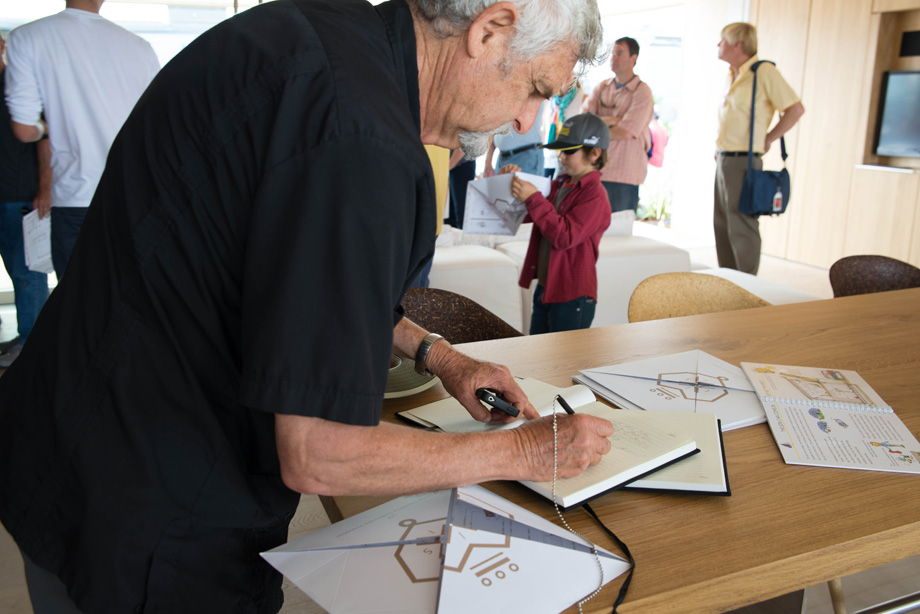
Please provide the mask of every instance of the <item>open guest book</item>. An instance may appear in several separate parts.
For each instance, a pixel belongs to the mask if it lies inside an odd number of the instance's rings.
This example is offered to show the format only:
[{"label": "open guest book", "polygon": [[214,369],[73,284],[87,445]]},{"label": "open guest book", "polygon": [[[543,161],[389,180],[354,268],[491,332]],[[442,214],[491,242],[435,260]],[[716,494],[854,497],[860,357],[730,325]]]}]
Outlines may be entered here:
[{"label": "open guest book", "polygon": [[848,370],[785,366],[759,363],[741,363],[765,409],[769,426],[786,463],[793,464],[911,473],[920,473],[920,443],[893,411],[857,372]]},{"label": "open guest book", "polygon": [[[563,509],[576,506],[614,489],[627,488],[684,491],[699,493],[730,494],[718,421],[714,415],[676,412],[636,412],[616,409],[599,402],[588,388],[578,385],[567,388],[558,388],[537,380],[524,378],[519,383],[541,416],[553,414],[555,395],[560,394],[577,413],[585,413],[607,419],[614,424],[615,432],[611,438],[612,448],[599,464],[589,468],[577,477],[556,480],[556,501]],[[475,421],[461,404],[452,397],[396,414],[403,418],[426,427],[449,432],[483,432],[513,428],[523,425],[527,420],[518,420],[505,424],[489,424]],[[530,482],[521,482],[548,499],[552,499],[552,482]],[[557,403],[556,411],[561,413],[562,409]]]}]

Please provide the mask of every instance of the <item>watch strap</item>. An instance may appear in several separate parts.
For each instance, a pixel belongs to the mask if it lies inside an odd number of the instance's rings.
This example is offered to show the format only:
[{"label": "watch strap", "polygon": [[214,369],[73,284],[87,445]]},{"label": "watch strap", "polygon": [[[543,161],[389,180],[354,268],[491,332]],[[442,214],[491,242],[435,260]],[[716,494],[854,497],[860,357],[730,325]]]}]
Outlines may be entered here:
[{"label": "watch strap", "polygon": [[415,371],[421,375],[432,375],[427,366],[427,358],[432,345],[443,338],[442,336],[434,333],[429,333],[422,341],[418,348],[415,358]]}]

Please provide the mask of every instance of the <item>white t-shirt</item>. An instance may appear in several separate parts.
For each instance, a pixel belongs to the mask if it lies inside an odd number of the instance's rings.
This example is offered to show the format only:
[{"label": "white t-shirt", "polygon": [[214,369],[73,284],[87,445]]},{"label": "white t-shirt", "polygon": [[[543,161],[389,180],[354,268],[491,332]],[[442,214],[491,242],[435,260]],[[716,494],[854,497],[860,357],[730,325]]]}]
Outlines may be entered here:
[{"label": "white t-shirt", "polygon": [[48,126],[52,155],[52,206],[85,208],[89,205],[104,167],[109,148],[132,108],[160,67],[150,43],[93,12],[69,8],[62,12],[18,27],[11,32],[8,43],[8,65],[5,71],[7,104],[13,121],[34,126],[43,114]]}]

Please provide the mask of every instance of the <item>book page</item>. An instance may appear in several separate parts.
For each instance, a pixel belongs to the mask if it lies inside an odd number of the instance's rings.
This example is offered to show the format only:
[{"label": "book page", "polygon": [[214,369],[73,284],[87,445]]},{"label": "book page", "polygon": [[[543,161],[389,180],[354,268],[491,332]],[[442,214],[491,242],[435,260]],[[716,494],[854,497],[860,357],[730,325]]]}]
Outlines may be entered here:
[{"label": "book page", "polygon": [[756,390],[762,397],[770,428],[785,461],[794,464],[912,473],[920,473],[920,443],[863,378],[852,371],[742,363]]},{"label": "book page", "polygon": [[630,483],[626,488],[646,488],[725,493],[728,489],[726,478],[719,426],[715,414],[691,414],[671,412],[649,412],[646,417],[660,421],[662,428],[669,429],[692,436],[701,452],[682,461],[656,471],[650,476]]},{"label": "book page", "polygon": [[[434,425],[446,432],[484,432],[514,428],[527,421],[523,417],[508,423],[484,423],[476,421],[456,399],[451,397],[398,413],[398,414],[423,425]],[[597,401],[596,397],[588,388],[578,385],[567,388],[560,388],[532,378],[524,378],[517,381],[541,416],[551,415],[553,408],[553,398],[560,393],[573,408]],[[557,411],[564,412],[562,408],[557,405]]]},{"label": "book page", "polygon": [[[659,420],[647,418],[653,413],[614,409],[598,402],[580,407],[578,411],[609,420],[613,423],[615,431],[611,438],[612,448],[597,465],[590,467],[576,477],[556,480],[556,496],[560,504],[567,507],[606,491],[669,461],[680,457],[696,449],[695,440],[690,436],[678,432],[676,428],[662,425]],[[521,482],[548,498],[552,496],[552,481],[538,482]]]}]

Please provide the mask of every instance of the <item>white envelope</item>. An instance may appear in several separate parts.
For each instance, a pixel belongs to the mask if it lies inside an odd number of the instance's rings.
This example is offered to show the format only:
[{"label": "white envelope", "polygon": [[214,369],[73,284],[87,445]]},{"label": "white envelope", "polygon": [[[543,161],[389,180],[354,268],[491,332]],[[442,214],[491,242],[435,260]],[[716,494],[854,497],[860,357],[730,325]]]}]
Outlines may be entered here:
[{"label": "white envelope", "polygon": [[[465,612],[559,612],[596,590],[602,576],[589,542],[477,485],[453,490],[402,497],[263,553],[264,558],[321,606],[332,613],[405,612],[423,614]],[[605,584],[631,567],[625,560],[598,547]]]},{"label": "white envelope", "polygon": [[722,431],[764,422],[766,418],[762,405],[742,369],[700,350],[686,352],[591,369],[583,370],[577,380],[611,402],[626,409],[715,413],[722,423]]},{"label": "white envelope", "polygon": [[515,175],[533,184],[544,196],[548,196],[551,185],[551,178],[520,172],[519,173],[498,175],[492,177],[469,181],[467,191],[463,227],[464,233],[477,234],[515,235],[527,213],[524,203],[514,198],[511,193],[511,183]]}]

